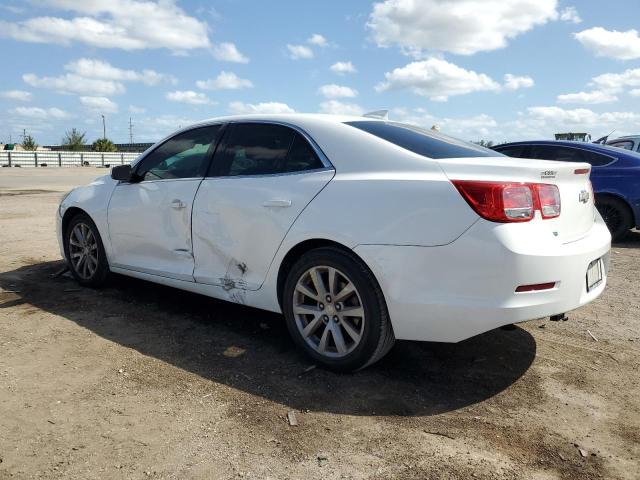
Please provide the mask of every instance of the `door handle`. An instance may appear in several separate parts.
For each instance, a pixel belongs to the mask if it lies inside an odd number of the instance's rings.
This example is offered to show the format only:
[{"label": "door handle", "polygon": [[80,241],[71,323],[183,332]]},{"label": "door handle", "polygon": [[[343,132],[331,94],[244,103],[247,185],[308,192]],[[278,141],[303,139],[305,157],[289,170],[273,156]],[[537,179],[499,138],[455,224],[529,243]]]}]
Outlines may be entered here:
[{"label": "door handle", "polygon": [[274,200],[269,200],[264,202],[263,205],[265,207],[276,207],[283,208],[290,207],[292,204],[291,200],[273,199]]},{"label": "door handle", "polygon": [[178,199],[174,199],[171,203],[171,207],[175,209],[182,209],[186,208],[187,204]]}]

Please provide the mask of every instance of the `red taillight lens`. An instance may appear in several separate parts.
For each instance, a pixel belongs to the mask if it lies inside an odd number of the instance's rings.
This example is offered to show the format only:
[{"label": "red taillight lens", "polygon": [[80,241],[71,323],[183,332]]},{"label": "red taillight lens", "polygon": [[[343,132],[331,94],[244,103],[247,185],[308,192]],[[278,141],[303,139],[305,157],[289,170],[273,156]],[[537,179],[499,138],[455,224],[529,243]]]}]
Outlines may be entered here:
[{"label": "red taillight lens", "polygon": [[475,181],[453,181],[454,185],[473,209],[483,218],[497,222],[512,222],[527,221],[532,219],[534,209],[532,191],[529,185],[522,183],[489,182]]},{"label": "red taillight lens", "polygon": [[474,181],[462,180],[456,180],[452,182],[461,194],[478,215],[488,220],[496,222],[525,222],[533,219],[535,210],[540,210],[543,218],[554,218],[560,216],[560,197],[558,187],[554,185],[544,184]]},{"label": "red taillight lens", "polygon": [[561,203],[559,190],[556,185],[544,184],[535,184],[535,188],[537,191],[541,214],[544,219],[559,217],[561,210]]}]

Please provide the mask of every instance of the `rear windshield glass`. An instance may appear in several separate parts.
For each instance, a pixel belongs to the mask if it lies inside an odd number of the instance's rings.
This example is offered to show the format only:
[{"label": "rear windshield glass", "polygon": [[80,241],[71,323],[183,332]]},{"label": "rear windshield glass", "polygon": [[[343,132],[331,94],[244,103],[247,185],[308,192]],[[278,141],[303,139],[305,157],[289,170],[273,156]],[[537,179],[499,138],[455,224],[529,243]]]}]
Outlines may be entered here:
[{"label": "rear windshield glass", "polygon": [[444,135],[433,131],[402,123],[382,121],[356,121],[345,123],[413,152],[433,159],[467,157],[490,157],[503,156],[501,153],[467,142]]}]

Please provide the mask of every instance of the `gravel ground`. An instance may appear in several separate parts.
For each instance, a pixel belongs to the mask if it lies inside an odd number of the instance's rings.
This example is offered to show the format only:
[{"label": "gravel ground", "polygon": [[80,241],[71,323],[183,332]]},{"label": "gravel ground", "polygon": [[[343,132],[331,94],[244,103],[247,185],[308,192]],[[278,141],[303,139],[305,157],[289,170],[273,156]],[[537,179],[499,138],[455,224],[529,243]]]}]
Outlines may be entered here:
[{"label": "gravel ground", "polygon": [[[81,289],[71,278],[51,276],[62,267],[54,232],[54,215],[62,192],[106,172],[98,169],[4,169],[0,169],[0,478],[99,478],[414,479],[502,478],[545,479],[640,479],[640,395],[638,367],[640,363],[640,233],[634,232],[626,242],[614,246],[608,289],[597,301],[569,314],[569,321],[535,320],[511,330],[495,330],[458,344],[399,342],[384,360],[362,372],[342,376],[315,367],[293,347],[280,316],[118,276],[106,290]],[[293,410],[300,425],[290,427],[286,415]]]}]

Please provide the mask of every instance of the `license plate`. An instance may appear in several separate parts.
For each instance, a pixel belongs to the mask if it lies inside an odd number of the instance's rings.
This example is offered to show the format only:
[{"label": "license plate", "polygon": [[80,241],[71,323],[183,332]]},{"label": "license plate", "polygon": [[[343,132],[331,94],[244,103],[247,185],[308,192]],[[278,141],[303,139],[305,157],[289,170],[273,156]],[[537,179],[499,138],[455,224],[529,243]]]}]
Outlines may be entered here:
[{"label": "license plate", "polygon": [[586,276],[587,292],[588,292],[597,287],[602,282],[603,278],[603,271],[602,262],[600,258],[591,262],[588,267]]}]

